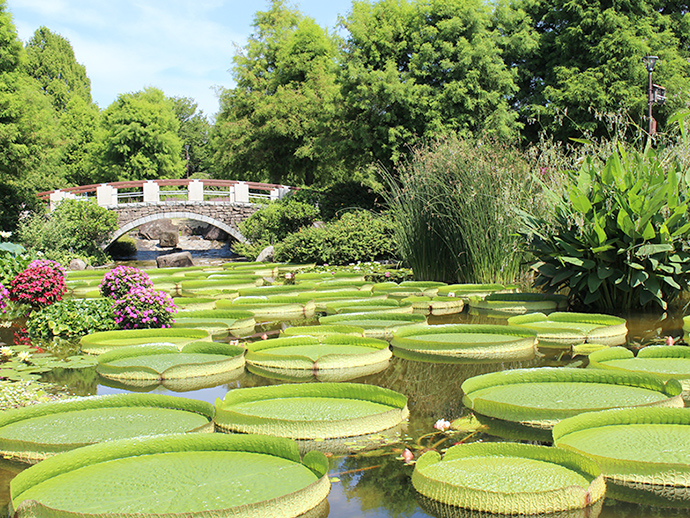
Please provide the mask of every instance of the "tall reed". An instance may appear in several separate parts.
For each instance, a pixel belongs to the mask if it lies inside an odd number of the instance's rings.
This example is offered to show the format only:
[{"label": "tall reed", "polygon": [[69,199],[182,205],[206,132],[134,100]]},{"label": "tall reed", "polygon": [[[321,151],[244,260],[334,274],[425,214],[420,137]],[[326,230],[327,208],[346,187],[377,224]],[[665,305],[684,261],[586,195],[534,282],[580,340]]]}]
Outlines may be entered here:
[{"label": "tall reed", "polygon": [[494,142],[465,140],[452,136],[418,149],[405,167],[398,171],[398,178],[388,175],[389,191],[387,200],[396,222],[396,239],[401,257],[413,268],[416,278],[452,282],[511,282],[519,278],[523,270],[523,255],[520,239],[517,235],[519,223],[514,208],[531,208],[536,203],[529,162],[519,151]]}]

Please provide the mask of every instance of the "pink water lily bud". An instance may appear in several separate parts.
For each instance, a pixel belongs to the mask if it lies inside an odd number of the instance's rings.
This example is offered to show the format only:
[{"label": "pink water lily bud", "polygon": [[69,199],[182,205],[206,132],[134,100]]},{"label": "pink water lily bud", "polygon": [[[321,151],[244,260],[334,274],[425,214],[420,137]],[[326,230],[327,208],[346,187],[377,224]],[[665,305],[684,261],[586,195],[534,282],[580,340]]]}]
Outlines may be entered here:
[{"label": "pink water lily bud", "polygon": [[665,340],[665,344],[668,346],[671,346],[675,344],[675,341],[673,337],[669,335],[670,336],[666,336]]},{"label": "pink water lily bud", "polygon": [[406,448],[403,452],[402,456],[405,462],[405,464],[410,464],[414,459],[414,455],[411,450],[410,450]]},{"label": "pink water lily bud", "polygon": [[434,428],[441,431],[445,431],[451,428],[451,423],[448,421],[442,418],[443,419],[439,419],[434,425]]}]

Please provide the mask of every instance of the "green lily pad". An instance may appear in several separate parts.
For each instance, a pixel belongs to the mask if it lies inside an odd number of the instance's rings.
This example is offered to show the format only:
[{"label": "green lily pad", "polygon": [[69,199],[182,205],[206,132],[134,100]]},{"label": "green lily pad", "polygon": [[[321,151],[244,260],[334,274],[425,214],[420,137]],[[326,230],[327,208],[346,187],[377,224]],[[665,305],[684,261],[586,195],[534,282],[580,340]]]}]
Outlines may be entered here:
[{"label": "green lily pad", "polygon": [[438,452],[428,451],[418,459],[412,478],[412,484],[418,492],[427,497],[451,505],[487,513],[527,515],[545,513],[551,513],[583,508],[603,498],[605,491],[605,483],[598,466],[583,455],[547,447],[512,443],[475,443],[450,447],[442,459]]},{"label": "green lily pad", "polygon": [[262,436],[235,436],[220,434],[189,435],[175,434],[134,440],[128,439],[93,445],[56,456],[22,472],[11,483],[11,502],[18,518],[33,516],[67,516],[96,517],[101,516],[140,517],[229,516],[249,518],[253,516],[296,517],[317,507],[326,497],[331,487],[327,476],[328,462],[322,453],[310,452],[301,461],[296,443],[285,439]]},{"label": "green lily pad", "polygon": [[391,339],[395,331],[403,326],[426,324],[426,317],[422,315],[408,314],[395,314],[376,312],[360,312],[335,315],[330,315],[318,318],[321,324],[343,324],[364,328],[366,337],[385,339]]},{"label": "green lily pad", "polygon": [[535,358],[537,341],[535,332],[511,326],[450,324],[446,325],[422,326],[412,326],[399,329],[394,332],[391,342],[395,355],[409,353],[469,360],[494,360],[498,359],[513,360]]},{"label": "green lily pad", "polygon": [[547,316],[541,312],[515,316],[508,319],[508,324],[527,328],[538,332],[539,347],[559,347],[575,345],[587,342],[611,346],[625,344],[627,335],[627,327],[625,319],[609,315],[580,313],[554,312]]},{"label": "green lily pad", "polygon": [[329,334],[347,334],[353,336],[364,336],[364,329],[360,327],[347,325],[340,325],[336,324],[332,325],[327,325],[306,326],[291,326],[281,330],[281,336],[293,336],[304,335],[320,337]]},{"label": "green lily pad", "polygon": [[426,315],[447,315],[460,313],[464,310],[465,304],[463,298],[438,296],[434,297],[420,296],[411,296],[402,299],[401,303],[411,304],[415,313]]},{"label": "green lily pad", "polygon": [[517,422],[539,428],[552,428],[559,420],[582,413],[618,407],[647,406],[659,406],[682,407],[681,386],[675,379],[665,383],[656,376],[641,374],[609,372],[597,369],[551,368],[519,369],[486,374],[467,379],[461,386],[464,393],[463,404],[479,414],[494,418]]},{"label": "green lily pad", "polygon": [[211,337],[207,331],[197,329],[175,328],[123,330],[98,332],[82,337],[80,341],[82,352],[89,354],[100,354],[119,347],[136,345],[162,343],[170,343],[178,345],[182,345],[196,341],[210,341]]},{"label": "green lily pad", "polygon": [[492,293],[484,297],[476,296],[469,296],[469,310],[471,315],[485,315],[499,317],[508,317],[522,314],[539,312],[547,315],[553,312],[566,310],[568,306],[568,300],[566,296],[562,295],[535,293]]},{"label": "green lily pad", "polygon": [[223,400],[216,400],[216,425],[221,431],[248,433],[260,433],[298,439],[325,439],[356,436],[379,432],[400,425],[409,415],[405,396],[394,391],[370,385],[347,383],[307,383],[236,389],[228,392]]},{"label": "green lily pad", "polygon": [[554,444],[558,447],[581,453],[593,459],[601,468],[606,478],[618,484],[633,488],[655,497],[663,496],[671,505],[679,503],[690,504],[690,410],[681,408],[633,408],[611,410],[584,414],[563,420],[553,428]]},{"label": "green lily pad", "polygon": [[35,463],[55,454],[90,444],[114,439],[181,432],[200,431],[212,432],[214,411],[212,405],[199,401],[162,395],[116,394],[50,402],[9,410],[0,414],[0,455],[27,463]]}]

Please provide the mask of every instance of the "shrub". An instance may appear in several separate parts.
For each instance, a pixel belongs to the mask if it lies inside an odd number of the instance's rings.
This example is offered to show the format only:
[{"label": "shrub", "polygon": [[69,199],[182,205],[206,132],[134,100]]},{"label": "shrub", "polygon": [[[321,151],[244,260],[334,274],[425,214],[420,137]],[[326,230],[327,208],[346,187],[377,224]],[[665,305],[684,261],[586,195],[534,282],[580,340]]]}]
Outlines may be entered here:
[{"label": "shrub", "polygon": [[35,254],[29,253],[22,245],[6,242],[0,243],[0,284],[9,285],[10,281],[16,277],[20,272],[24,270],[32,259],[35,258]]},{"label": "shrub", "polygon": [[60,301],[66,290],[64,271],[58,263],[46,260],[34,260],[10,282],[10,300],[31,306],[35,310],[54,303]]},{"label": "shrub", "polygon": [[129,329],[163,328],[170,327],[173,321],[173,316],[177,309],[170,295],[162,291],[157,291],[145,286],[137,286],[122,297],[116,300],[113,307],[116,322],[121,329]]},{"label": "shrub", "polygon": [[394,257],[393,232],[393,222],[385,216],[378,216],[366,211],[359,211],[344,214],[340,219],[326,224],[320,228],[307,228],[290,235],[276,247],[276,261],[303,263],[315,262],[341,265],[363,261],[372,261]]},{"label": "shrub", "polygon": [[100,293],[104,296],[119,299],[123,298],[130,290],[136,287],[141,287],[152,288],[153,284],[148,275],[143,271],[134,267],[124,266],[118,266],[105,274],[99,286]]},{"label": "shrub", "polygon": [[49,341],[56,337],[69,339],[99,331],[113,330],[117,328],[112,306],[112,299],[68,299],[56,303],[32,314],[27,322],[27,329],[29,337],[33,340],[38,339]]},{"label": "shrub", "polygon": [[684,290],[688,290],[690,279],[690,218],[688,214],[688,182],[685,171],[676,157],[666,161],[649,146],[644,151],[626,150],[622,146],[604,161],[591,156],[585,157],[579,171],[566,172],[564,189],[548,191],[553,204],[553,214],[524,214],[525,234],[538,261],[532,266],[536,273],[535,284],[549,292],[566,289],[573,304],[607,312],[623,312],[651,305],[664,309]]},{"label": "shrub", "polygon": [[31,217],[21,222],[19,230],[20,239],[27,247],[44,253],[49,257],[59,258],[63,261],[70,257],[90,258],[90,262],[103,263],[109,258],[100,248],[110,233],[117,229],[117,214],[102,207],[91,201],[82,201],[66,199],[60,202],[52,213],[36,213]]},{"label": "shrub", "polygon": [[520,152],[509,147],[491,142],[463,140],[458,137],[450,137],[416,151],[407,166],[400,171],[398,179],[388,176],[390,191],[387,198],[395,223],[395,239],[401,259],[414,270],[416,279],[425,280],[477,283],[512,282],[521,275],[523,260],[516,207],[527,208],[537,197],[530,178],[530,164]]}]

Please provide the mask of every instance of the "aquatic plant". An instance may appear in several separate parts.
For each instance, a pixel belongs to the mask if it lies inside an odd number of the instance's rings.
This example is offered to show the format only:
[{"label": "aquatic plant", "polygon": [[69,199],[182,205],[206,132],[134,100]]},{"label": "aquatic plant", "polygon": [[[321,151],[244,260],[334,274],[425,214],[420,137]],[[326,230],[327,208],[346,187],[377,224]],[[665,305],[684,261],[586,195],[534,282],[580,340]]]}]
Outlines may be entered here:
[{"label": "aquatic plant", "polygon": [[97,331],[105,331],[117,328],[111,300],[107,299],[70,299],[61,301],[37,311],[33,312],[27,322],[27,330],[30,339],[51,340],[55,337],[74,338]]},{"label": "aquatic plant", "polygon": [[153,284],[147,273],[137,268],[126,266],[118,266],[105,274],[99,286],[99,290],[103,296],[119,299],[123,298],[133,287],[143,287],[152,288]]}]

